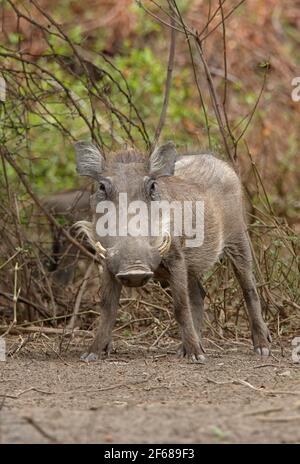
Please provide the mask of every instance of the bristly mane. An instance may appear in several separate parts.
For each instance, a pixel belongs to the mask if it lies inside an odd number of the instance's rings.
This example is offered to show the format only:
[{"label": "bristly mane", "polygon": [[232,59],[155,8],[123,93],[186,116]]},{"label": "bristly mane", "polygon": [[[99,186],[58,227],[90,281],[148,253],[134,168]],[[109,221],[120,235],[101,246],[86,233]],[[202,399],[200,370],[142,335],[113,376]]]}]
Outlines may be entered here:
[{"label": "bristly mane", "polygon": [[146,155],[133,149],[132,150],[120,151],[121,152],[111,153],[108,157],[108,162],[119,163],[127,164],[132,163],[145,163],[147,160]]}]

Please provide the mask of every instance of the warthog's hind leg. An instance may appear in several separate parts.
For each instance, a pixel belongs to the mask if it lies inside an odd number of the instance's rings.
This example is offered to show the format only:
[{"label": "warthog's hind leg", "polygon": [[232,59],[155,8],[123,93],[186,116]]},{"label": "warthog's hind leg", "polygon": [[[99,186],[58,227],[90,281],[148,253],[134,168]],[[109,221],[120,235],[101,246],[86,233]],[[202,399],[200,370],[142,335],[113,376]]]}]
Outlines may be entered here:
[{"label": "warthog's hind leg", "polygon": [[255,280],[252,270],[252,260],[249,242],[246,232],[243,232],[232,240],[232,241],[225,249],[226,255],[230,258],[237,278],[241,286],[247,307],[251,330],[253,343],[255,352],[263,356],[268,356],[270,353],[270,346],[271,338],[270,333],[263,319],[260,302],[256,287]]}]

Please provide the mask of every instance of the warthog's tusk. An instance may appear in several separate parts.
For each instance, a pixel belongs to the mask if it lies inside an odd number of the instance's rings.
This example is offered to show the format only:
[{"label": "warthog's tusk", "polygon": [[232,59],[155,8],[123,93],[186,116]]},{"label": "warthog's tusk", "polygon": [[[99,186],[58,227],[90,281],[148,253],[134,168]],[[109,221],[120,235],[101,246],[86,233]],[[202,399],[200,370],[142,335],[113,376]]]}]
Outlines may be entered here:
[{"label": "warthog's tusk", "polygon": [[103,259],[105,259],[105,255],[107,251],[101,244],[98,240],[97,243],[95,240],[93,228],[93,224],[91,222],[87,221],[79,221],[75,223],[73,227],[77,229],[79,233],[84,233],[89,243],[95,250],[99,256]]},{"label": "warthog's tusk", "polygon": [[101,258],[105,259],[106,252],[107,252],[106,248],[103,247],[99,241],[95,243],[94,247],[97,253]]},{"label": "warthog's tusk", "polygon": [[168,253],[169,250],[171,245],[171,236],[169,232],[165,232],[164,234],[162,243],[159,245],[158,250],[161,256],[163,256]]}]

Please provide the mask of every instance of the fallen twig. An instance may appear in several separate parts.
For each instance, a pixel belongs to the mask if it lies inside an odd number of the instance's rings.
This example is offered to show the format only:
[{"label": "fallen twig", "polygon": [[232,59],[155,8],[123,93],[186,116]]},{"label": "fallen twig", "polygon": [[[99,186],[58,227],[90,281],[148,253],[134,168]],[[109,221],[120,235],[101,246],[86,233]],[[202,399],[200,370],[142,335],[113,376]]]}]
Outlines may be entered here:
[{"label": "fallen twig", "polygon": [[6,393],[0,393],[0,397],[3,397],[13,399],[17,399],[24,394],[28,392],[33,391],[44,394],[49,395],[57,394],[55,392],[51,392],[39,389],[40,388],[35,387],[31,387],[29,388],[24,390],[15,395],[11,395]]},{"label": "fallen twig", "polygon": [[273,418],[259,418],[257,419],[263,422],[287,422],[296,421],[300,421],[300,415],[295,415],[297,416],[289,416]]},{"label": "fallen twig", "polygon": [[35,421],[33,418],[27,416],[23,416],[23,419],[29,423],[31,425],[44,437],[52,442],[57,443],[59,443],[58,439],[47,432],[37,423]]},{"label": "fallen twig", "polygon": [[291,391],[283,390],[270,390],[264,389],[260,387],[256,387],[244,380],[240,379],[234,379],[227,381],[217,381],[208,377],[206,377],[207,381],[213,383],[217,385],[222,385],[237,384],[245,386],[253,390],[262,393],[275,395],[278,394],[296,395],[296,396],[300,395],[300,392]]},{"label": "fallen twig", "polygon": [[281,407],[273,407],[275,408],[262,409],[248,412],[243,414],[243,416],[253,416],[263,414],[269,414],[269,413],[282,411],[284,409]]},{"label": "fallen twig", "polygon": [[[14,326],[14,327],[10,332],[11,334],[28,333],[37,333],[52,334],[67,335],[71,335],[75,334],[81,336],[91,335],[91,332],[89,331],[77,329],[73,330],[67,330],[63,328],[59,328],[39,327],[26,327]],[[7,330],[8,326],[0,326],[0,332],[3,331],[5,332]]]}]

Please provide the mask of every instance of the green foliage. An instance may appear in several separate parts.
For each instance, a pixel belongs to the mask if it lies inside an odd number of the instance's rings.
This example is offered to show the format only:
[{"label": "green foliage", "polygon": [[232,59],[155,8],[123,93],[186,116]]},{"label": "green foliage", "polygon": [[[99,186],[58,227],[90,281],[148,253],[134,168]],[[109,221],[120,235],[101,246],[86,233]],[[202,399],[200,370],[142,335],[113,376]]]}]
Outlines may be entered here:
[{"label": "green foliage", "polygon": [[[72,141],[81,138],[91,138],[91,133],[107,150],[120,148],[103,125],[103,121],[113,126],[113,131],[126,142],[133,143],[143,151],[147,145],[141,133],[141,122],[132,104],[135,106],[147,129],[151,141],[153,138],[163,103],[168,55],[169,31],[151,17],[135,2],[130,7],[134,18],[134,31],[121,43],[113,57],[107,58],[96,52],[104,49],[109,29],[102,28],[96,32],[88,33],[83,29],[84,21],[93,19],[93,12],[86,8],[80,23],[73,22],[72,0],[63,0],[56,5],[51,14],[59,24],[68,24],[67,33],[71,43],[54,34],[48,36],[50,46],[36,62],[37,66],[44,69],[43,77],[13,87],[7,75],[8,98],[4,109],[0,107],[0,116],[4,123],[0,128],[0,142],[7,143],[11,150],[24,158],[23,164],[37,193],[42,196],[46,193],[76,187],[81,181],[75,174]],[[174,139],[179,148],[208,147],[207,128],[194,80],[193,72],[186,47],[186,62],[178,63],[176,57],[166,122],[161,139]],[[249,85],[247,80],[238,75],[228,87],[228,107],[237,106],[238,110],[229,114],[236,135],[242,132],[257,101],[263,75],[270,66],[269,60],[263,59],[255,65],[255,71],[258,75],[257,86]],[[288,137],[288,151],[278,160],[278,169],[287,175],[293,172],[297,166],[298,144],[294,130]],[[208,108],[208,118],[210,129],[210,148],[222,154],[222,140],[208,95],[203,95]],[[82,70],[72,46],[77,44],[93,52],[92,61],[95,70],[99,71],[91,79],[88,75],[91,69]],[[262,122],[270,117],[268,107],[274,99],[274,93],[266,86],[262,99],[263,104],[256,109],[254,119]],[[296,59],[294,44],[297,31],[287,24],[283,23],[285,33],[292,36],[285,54],[291,54]],[[299,211],[292,192],[286,194],[286,211],[292,217],[296,217]],[[20,41],[24,38],[20,34],[13,32],[8,35],[9,48],[18,50]],[[280,202],[278,195],[278,185],[274,183],[270,188],[270,200],[274,206]],[[224,89],[224,79],[213,78],[220,98]],[[190,3],[186,0],[177,1],[183,15],[187,14]],[[12,59],[6,59],[6,63],[21,69],[21,65]],[[201,88],[205,88],[204,76],[198,68]],[[105,103],[116,108],[118,112],[112,113],[105,108]],[[25,67],[32,72],[36,68],[28,63]],[[235,14],[244,15],[243,9],[239,9]],[[48,31],[55,32],[55,27],[51,24]],[[14,173],[8,170],[8,174],[12,180]],[[73,102],[77,103],[81,113],[75,108]],[[93,115],[98,122],[98,126],[93,123]],[[255,24],[256,16],[254,11],[252,22]],[[29,162],[25,151],[34,162]],[[252,131],[252,122],[246,135]],[[292,118],[291,113],[287,113],[286,118]],[[135,124],[129,125],[128,120],[132,120]],[[0,52],[5,50],[4,46],[0,46]],[[178,48],[182,56],[181,44]]]},{"label": "green foliage", "polygon": [[[118,109],[120,113],[140,124],[128,100],[128,88],[130,93],[129,98],[135,106],[146,126],[151,138],[154,134],[163,103],[168,53],[163,57],[151,46],[138,47],[129,39],[124,42],[121,52],[114,57],[112,66],[99,55],[93,54],[93,65],[101,70],[100,75],[93,79],[92,84],[85,73],[75,71],[67,65],[74,60],[74,51],[70,43],[54,35],[49,35],[49,48],[37,61],[38,66],[45,70],[42,81],[22,83],[17,89],[18,99],[25,99],[31,103],[26,108],[25,122],[16,133],[17,122],[20,117],[21,106],[15,107],[14,97],[10,95],[6,103],[6,113],[10,113],[15,124],[11,128],[3,127],[0,131],[0,141],[6,142],[16,154],[25,149],[33,154],[34,162],[30,164],[29,174],[35,191],[42,196],[50,191],[72,188],[80,182],[75,174],[72,139],[90,138],[90,131],[86,124],[92,120],[92,108],[101,125],[101,117],[113,123],[118,134],[123,130],[122,137],[126,141],[128,137],[124,131],[116,114],[107,114],[99,101],[94,102],[93,95],[97,95]],[[205,133],[203,113],[198,106],[190,103],[194,99],[193,78],[190,69],[175,69],[166,123],[163,135],[164,139],[175,139],[178,146],[185,147],[197,143],[196,134],[197,129]],[[145,34],[155,34],[158,48],[162,47],[165,40],[161,27],[139,10],[136,31]],[[80,44],[83,39],[81,24],[73,26],[68,35],[73,44]],[[145,144],[138,129],[132,125],[130,132],[132,138],[138,147],[145,150]],[[69,5],[69,1],[63,1],[55,12],[56,19],[63,15]],[[112,137],[103,129],[100,135],[102,141],[110,146]],[[94,48],[101,49],[101,37],[95,41]],[[16,34],[11,37],[11,43],[17,44],[19,38]],[[82,113],[82,118],[74,107],[73,100],[77,103]],[[213,144],[218,147],[219,137],[213,136]],[[31,73],[36,69],[28,63],[27,68]],[[56,53],[56,60],[50,57]],[[185,125],[193,132],[187,131]],[[24,161],[26,166],[28,170],[28,162]]]}]

